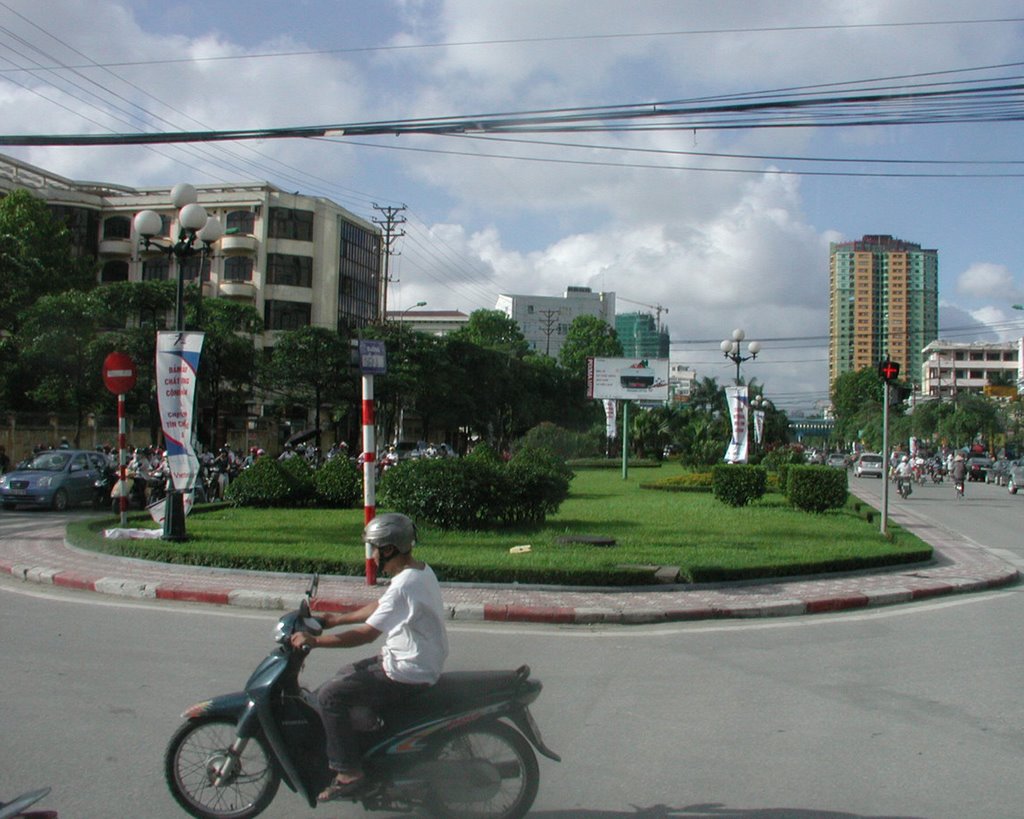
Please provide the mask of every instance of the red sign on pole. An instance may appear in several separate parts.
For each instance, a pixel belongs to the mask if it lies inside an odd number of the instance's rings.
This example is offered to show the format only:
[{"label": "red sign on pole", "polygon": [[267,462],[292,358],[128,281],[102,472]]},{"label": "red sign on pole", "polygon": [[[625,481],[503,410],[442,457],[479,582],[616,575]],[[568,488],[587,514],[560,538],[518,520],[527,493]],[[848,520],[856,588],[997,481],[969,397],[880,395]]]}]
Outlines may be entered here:
[{"label": "red sign on pole", "polygon": [[104,360],[102,370],[103,381],[108,390],[117,395],[122,395],[133,389],[136,383],[137,373],[134,361],[126,354],[118,352],[112,352]]}]

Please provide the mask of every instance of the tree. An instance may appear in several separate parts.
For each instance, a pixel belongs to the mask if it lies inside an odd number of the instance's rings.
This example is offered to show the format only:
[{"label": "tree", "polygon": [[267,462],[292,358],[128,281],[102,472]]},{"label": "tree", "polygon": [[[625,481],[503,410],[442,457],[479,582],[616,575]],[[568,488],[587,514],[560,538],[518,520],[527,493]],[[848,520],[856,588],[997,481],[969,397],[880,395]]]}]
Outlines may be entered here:
[{"label": "tree", "polygon": [[339,333],[321,327],[309,326],[281,333],[274,348],[269,365],[263,374],[265,386],[279,391],[295,402],[313,406],[316,448],[321,448],[321,408],[326,403],[342,400],[351,393],[353,380],[349,374],[350,348],[349,339]]},{"label": "tree", "polygon": [[73,290],[88,290],[96,282],[94,262],[75,254],[67,226],[53,215],[46,204],[25,190],[15,190],[0,199],[0,334],[16,332],[20,322],[20,314],[42,296]]},{"label": "tree", "polygon": [[474,344],[483,348],[503,352],[516,358],[521,358],[529,352],[529,345],[517,323],[499,310],[478,310],[471,313],[468,323],[451,334],[452,338]]},{"label": "tree", "polygon": [[198,375],[198,404],[209,409],[204,419],[208,425],[206,444],[214,447],[224,442],[226,435],[221,428],[221,418],[225,405],[239,408],[252,393],[258,370],[257,350],[255,344],[256,335],[262,331],[264,321],[255,308],[226,299],[194,299],[187,303],[186,326],[205,333]]},{"label": "tree", "polygon": [[835,379],[832,389],[832,403],[836,418],[836,431],[841,439],[848,441],[859,441],[871,430],[877,429],[880,438],[881,432],[881,421],[884,383],[874,368],[867,367],[857,371],[846,372]]},{"label": "tree", "polygon": [[97,408],[102,397],[106,394],[101,381],[103,350],[100,331],[110,323],[107,310],[94,293],[71,291],[65,293],[46,295],[22,312],[22,324],[17,339],[20,355],[27,371],[36,375],[28,394],[32,400],[51,411],[71,411],[76,418],[75,445],[79,444],[83,421],[88,412]]},{"label": "tree", "polygon": [[585,315],[576,317],[570,325],[559,355],[559,363],[578,381],[585,382],[587,370],[587,358],[592,357],[620,357],[624,355],[622,346],[618,339],[616,331],[601,319],[595,316]]}]

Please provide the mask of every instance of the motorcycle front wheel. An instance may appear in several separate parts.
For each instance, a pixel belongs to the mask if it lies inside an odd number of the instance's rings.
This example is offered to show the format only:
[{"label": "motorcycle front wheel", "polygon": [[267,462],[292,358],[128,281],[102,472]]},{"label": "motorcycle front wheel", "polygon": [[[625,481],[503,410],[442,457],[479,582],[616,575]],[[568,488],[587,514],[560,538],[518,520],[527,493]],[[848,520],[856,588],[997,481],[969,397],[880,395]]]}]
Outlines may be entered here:
[{"label": "motorcycle front wheel", "polygon": [[165,755],[165,778],[173,796],[182,808],[199,819],[246,819],[257,816],[273,801],[280,783],[280,776],[262,736],[253,737],[244,749],[235,771],[220,785],[213,784],[217,774],[221,769],[236,735],[236,723],[221,717],[208,717],[188,721],[179,728],[170,740]]},{"label": "motorcycle front wheel", "polygon": [[452,777],[443,776],[433,784],[428,805],[435,816],[456,819],[519,819],[526,815],[536,798],[539,786],[539,770],[536,756],[531,746],[520,733],[504,723],[495,722],[469,726],[445,739],[434,753],[434,760],[441,763],[454,762]]}]

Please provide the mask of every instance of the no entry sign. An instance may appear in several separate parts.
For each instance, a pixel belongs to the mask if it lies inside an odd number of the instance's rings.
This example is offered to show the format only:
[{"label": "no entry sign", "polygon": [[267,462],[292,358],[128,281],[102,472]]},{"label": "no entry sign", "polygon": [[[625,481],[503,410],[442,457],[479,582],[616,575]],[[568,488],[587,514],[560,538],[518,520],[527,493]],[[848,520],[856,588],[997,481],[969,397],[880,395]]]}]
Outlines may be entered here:
[{"label": "no entry sign", "polygon": [[137,374],[135,365],[132,359],[126,354],[118,352],[112,352],[105,358],[102,369],[102,373],[104,384],[110,392],[119,395],[127,393],[135,386]]}]

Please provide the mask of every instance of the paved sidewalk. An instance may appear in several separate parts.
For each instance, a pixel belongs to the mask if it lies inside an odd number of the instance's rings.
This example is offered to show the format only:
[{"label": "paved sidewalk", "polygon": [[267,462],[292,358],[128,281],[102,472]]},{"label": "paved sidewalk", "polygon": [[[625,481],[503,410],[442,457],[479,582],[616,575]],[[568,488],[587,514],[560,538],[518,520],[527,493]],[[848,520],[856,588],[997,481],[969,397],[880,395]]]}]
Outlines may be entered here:
[{"label": "paved sidewalk", "polygon": [[[453,584],[442,584],[451,619],[466,621],[512,621],[573,624],[643,624],[719,618],[751,618],[801,615],[889,605],[949,594],[989,590],[1017,582],[1019,571],[990,551],[952,533],[896,509],[889,518],[935,547],[934,561],[892,569],[772,581],[593,590],[570,588]],[[223,570],[155,563],[87,552],[67,545],[60,526],[28,538],[9,537],[0,541],[0,571],[25,581],[86,590],[122,597],[192,601],[264,609],[293,609],[308,584],[308,575]],[[379,597],[381,587],[367,587],[361,579],[321,576],[318,602],[322,609],[343,610],[357,608]]]}]

